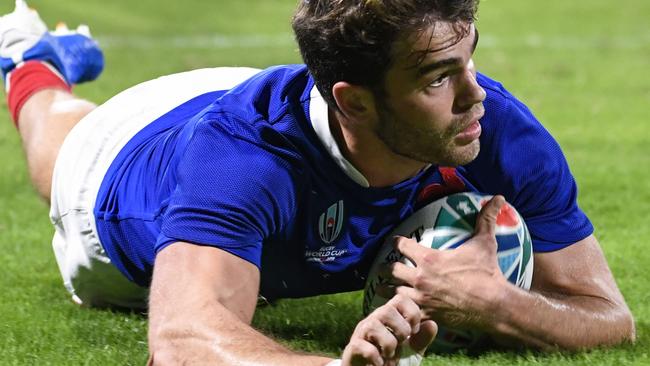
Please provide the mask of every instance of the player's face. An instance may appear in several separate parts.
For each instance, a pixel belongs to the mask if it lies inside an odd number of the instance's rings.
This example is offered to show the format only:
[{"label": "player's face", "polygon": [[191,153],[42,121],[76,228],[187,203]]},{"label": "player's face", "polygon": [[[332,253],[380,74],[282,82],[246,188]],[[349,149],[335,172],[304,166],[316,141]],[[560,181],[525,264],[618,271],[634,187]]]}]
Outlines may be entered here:
[{"label": "player's face", "polygon": [[479,120],[484,114],[482,102],[487,94],[477,83],[475,70],[472,57],[478,38],[478,34],[473,24],[467,24],[468,33],[459,41],[457,34],[449,23],[439,23],[430,31],[424,32],[396,45],[395,50],[397,57],[395,63],[387,73],[384,88],[386,93],[383,97],[377,96],[377,112],[378,116],[377,133],[392,151],[400,155],[422,162],[453,166],[465,164],[473,160],[479,152],[479,138],[481,131]]}]

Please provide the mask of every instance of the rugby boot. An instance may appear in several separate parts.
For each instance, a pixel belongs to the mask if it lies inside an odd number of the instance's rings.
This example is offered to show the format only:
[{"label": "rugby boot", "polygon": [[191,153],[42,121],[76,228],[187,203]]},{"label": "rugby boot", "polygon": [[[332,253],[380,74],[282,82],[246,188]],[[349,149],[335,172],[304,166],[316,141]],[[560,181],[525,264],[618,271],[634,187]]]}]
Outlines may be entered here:
[{"label": "rugby boot", "polygon": [[48,32],[46,25],[41,19],[36,11],[28,7],[24,0],[16,0],[16,6],[13,12],[4,16],[0,17],[0,69],[6,83],[7,75],[18,66],[27,61],[41,61],[53,66],[63,79],[70,85],[76,84],[96,79],[103,69],[104,61],[103,54],[97,42],[91,37],[88,26],[82,25],[75,30],[71,30],[61,23],[54,31]]}]

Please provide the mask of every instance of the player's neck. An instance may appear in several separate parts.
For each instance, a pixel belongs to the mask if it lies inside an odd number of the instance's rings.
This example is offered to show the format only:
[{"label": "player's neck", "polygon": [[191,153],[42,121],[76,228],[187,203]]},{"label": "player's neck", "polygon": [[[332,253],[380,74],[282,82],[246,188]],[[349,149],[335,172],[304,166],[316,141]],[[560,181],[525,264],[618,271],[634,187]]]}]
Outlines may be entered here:
[{"label": "player's neck", "polygon": [[394,153],[386,144],[373,133],[367,129],[356,129],[348,128],[349,124],[342,121],[345,117],[330,110],[329,115],[329,123],[331,132],[342,154],[367,180],[371,187],[386,187],[394,185],[414,176],[427,166],[425,163],[413,160]]}]

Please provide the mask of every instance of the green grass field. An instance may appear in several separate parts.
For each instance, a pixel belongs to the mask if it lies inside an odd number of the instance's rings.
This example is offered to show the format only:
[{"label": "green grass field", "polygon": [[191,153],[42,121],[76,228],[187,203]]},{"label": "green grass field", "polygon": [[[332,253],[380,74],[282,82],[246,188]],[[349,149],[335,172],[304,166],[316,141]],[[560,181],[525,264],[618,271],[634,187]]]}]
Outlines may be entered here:
[{"label": "green grass field", "polygon": [[[650,365],[650,252],[646,249],[650,240],[650,173],[650,131],[647,120],[650,97],[650,44],[650,1],[572,0],[523,1],[519,0],[483,0],[479,14],[480,42],[475,59],[478,69],[498,80],[528,104],[562,145],[580,187],[580,204],[592,220],[611,267],[637,321],[638,344],[574,354],[490,352],[476,356],[431,356],[424,365]],[[139,365],[147,360],[145,316],[79,308],[71,303],[61,283],[50,246],[52,230],[47,217],[47,206],[39,200],[29,184],[19,139],[11,124],[4,99],[0,104],[0,267],[0,365]],[[78,94],[100,103],[124,88],[157,76],[195,68],[228,65],[263,66],[300,61],[290,33],[289,21],[296,0],[237,1],[72,0],[60,1],[33,0],[30,4],[38,9],[51,27],[60,19],[74,25],[86,21],[105,48],[107,67],[99,81],[75,88]],[[360,293],[282,302],[259,310],[254,325],[293,348],[338,356],[360,314]],[[0,4],[0,13],[11,11],[14,1],[4,0]]]}]

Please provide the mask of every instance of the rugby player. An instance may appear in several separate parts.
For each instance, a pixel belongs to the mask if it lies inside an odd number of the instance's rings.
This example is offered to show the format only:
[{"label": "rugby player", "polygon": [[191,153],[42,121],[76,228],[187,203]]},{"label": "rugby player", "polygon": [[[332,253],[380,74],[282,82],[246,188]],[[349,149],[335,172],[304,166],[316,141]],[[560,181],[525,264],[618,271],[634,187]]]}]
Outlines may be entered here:
[{"label": "rugby player", "polygon": [[[292,23],[305,65],[278,66],[267,69],[215,68],[167,76],[135,86],[98,107],[71,94],[71,85],[97,78],[104,64],[101,52],[85,28],[48,32],[36,13],[19,0],[15,11],[0,20],[0,60],[11,113],[22,139],[32,180],[41,197],[51,202],[51,218],[56,230],[52,244],[65,285],[75,302],[88,306],[149,307],[150,362],[156,364],[196,363],[264,365],[355,365],[395,363],[404,344],[416,351],[415,363],[436,332],[436,323],[479,328],[500,339],[541,348],[582,349],[634,340],[634,321],[615,283],[588,219],[576,204],[577,188],[560,147],[526,107],[497,82],[477,72],[471,58],[480,37],[474,23],[477,0],[415,0],[301,1]],[[416,263],[417,268],[395,265],[386,269],[396,287],[394,298],[358,324],[340,360],[291,352],[249,326],[259,297],[292,298],[362,289],[372,258],[388,232],[418,208],[439,197],[458,191],[476,191],[496,195],[481,211],[473,239],[458,250],[443,252],[419,247],[412,239],[396,238],[396,247]],[[505,281],[495,259],[494,224],[504,197],[517,208],[528,224],[533,239],[535,270],[530,293]]]}]

